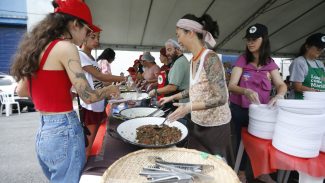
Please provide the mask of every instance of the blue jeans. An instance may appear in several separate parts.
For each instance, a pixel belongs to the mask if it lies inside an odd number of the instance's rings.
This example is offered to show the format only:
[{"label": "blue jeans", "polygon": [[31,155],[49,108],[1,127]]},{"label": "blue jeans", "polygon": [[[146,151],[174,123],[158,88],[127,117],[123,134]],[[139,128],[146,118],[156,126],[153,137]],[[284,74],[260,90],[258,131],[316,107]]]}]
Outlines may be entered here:
[{"label": "blue jeans", "polygon": [[85,144],[84,140],[83,129],[77,115],[74,111],[69,113],[61,114],[41,115],[41,126],[37,134],[36,141],[36,150],[38,159],[44,173],[51,183],[78,183],[83,169],[85,164],[86,159],[85,152]]}]

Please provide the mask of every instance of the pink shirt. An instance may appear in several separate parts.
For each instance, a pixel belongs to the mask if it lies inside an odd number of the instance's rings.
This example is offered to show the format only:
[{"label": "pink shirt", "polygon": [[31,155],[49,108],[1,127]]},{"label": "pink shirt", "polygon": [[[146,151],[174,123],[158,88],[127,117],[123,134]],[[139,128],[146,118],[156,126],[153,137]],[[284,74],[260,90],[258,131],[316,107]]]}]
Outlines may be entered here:
[{"label": "pink shirt", "polygon": [[[243,71],[239,82],[239,86],[244,88],[248,88],[258,93],[261,104],[266,104],[269,102],[270,98],[270,94],[272,87],[271,80],[271,76],[270,72],[273,70],[278,69],[278,67],[275,63],[273,59],[268,60],[269,64],[265,65],[258,69],[254,65],[250,64],[248,64],[244,55],[241,55],[238,59],[235,64],[236,67],[239,67],[243,69]],[[251,103],[246,97],[247,96],[231,93],[230,96],[230,101],[235,104],[239,105],[244,108],[248,108]]]}]

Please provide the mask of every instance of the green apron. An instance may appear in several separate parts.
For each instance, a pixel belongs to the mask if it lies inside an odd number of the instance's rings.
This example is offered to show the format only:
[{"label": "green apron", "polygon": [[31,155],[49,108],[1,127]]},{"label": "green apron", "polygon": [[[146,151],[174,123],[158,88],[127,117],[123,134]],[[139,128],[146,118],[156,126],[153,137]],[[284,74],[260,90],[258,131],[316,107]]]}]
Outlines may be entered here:
[{"label": "green apron", "polygon": [[[324,69],[318,66],[317,62],[315,62],[317,66],[317,68],[312,68],[306,59],[306,62],[308,66],[308,71],[307,75],[304,80],[302,84],[304,86],[315,89],[321,91],[325,91],[325,74]],[[303,99],[303,93],[301,92],[295,92],[295,99]]]}]

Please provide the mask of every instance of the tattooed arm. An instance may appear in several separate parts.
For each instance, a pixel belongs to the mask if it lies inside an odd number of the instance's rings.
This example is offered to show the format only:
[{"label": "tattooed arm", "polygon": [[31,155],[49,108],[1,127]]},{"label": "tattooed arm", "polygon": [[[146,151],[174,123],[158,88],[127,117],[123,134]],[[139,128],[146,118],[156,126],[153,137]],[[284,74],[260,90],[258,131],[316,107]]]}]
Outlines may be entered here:
[{"label": "tattooed arm", "polygon": [[180,92],[181,94],[181,98],[178,99],[186,98],[189,98],[189,89],[185,89],[184,91]]},{"label": "tattooed arm", "polygon": [[225,77],[224,68],[222,63],[219,58],[217,54],[213,52],[214,53],[210,53],[207,55],[207,59],[204,63],[204,68],[207,74],[208,79],[210,88],[213,95],[211,99],[207,101],[205,101],[205,104],[206,108],[209,108],[221,106],[227,103],[228,101],[228,91]]},{"label": "tattooed arm", "polygon": [[226,84],[226,82],[224,74],[224,69],[222,63],[219,59],[218,55],[214,52],[211,52],[207,54],[207,55],[204,62],[203,68],[206,72],[208,78],[209,90],[209,91],[212,95],[212,97],[205,101],[193,103],[192,106],[192,110],[200,110],[212,108],[221,106],[227,103],[228,101],[228,92]]},{"label": "tattooed arm", "polygon": [[113,86],[109,86],[99,89],[95,89],[97,90],[92,89],[87,80],[81,66],[80,61],[79,55],[76,47],[70,43],[65,42],[61,41],[61,46],[58,50],[59,53],[60,51],[60,61],[63,66],[65,69],[69,77],[72,84],[76,90],[82,100],[87,104],[99,101],[111,95],[119,95],[119,91],[117,87]]}]

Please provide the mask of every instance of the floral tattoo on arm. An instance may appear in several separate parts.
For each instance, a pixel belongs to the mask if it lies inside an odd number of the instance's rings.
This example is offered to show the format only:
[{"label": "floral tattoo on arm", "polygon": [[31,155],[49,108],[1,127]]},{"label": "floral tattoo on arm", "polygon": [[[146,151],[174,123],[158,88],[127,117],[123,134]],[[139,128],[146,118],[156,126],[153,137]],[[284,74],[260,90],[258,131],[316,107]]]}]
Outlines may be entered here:
[{"label": "floral tattoo on arm", "polygon": [[82,99],[92,99],[99,100],[104,98],[105,94],[104,90],[99,91],[101,92],[92,89],[89,84],[84,73],[83,72],[79,72],[74,69],[76,67],[72,66],[75,64],[79,64],[79,62],[75,60],[69,60],[68,62],[68,66],[69,70],[73,73],[75,78],[78,80],[82,80],[85,82],[81,82],[75,81],[73,84],[75,87],[78,93]]},{"label": "floral tattoo on arm", "polygon": [[185,89],[185,90],[181,92],[181,95],[183,99],[186,98],[190,97],[189,96],[189,89]]},{"label": "floral tattoo on arm", "polygon": [[205,105],[206,108],[210,108],[217,107],[221,106],[227,103],[228,97],[228,91],[227,89],[223,65],[218,56],[216,53],[212,52],[207,55],[205,59],[204,66],[207,76],[212,95],[213,95],[210,100],[204,101]]}]

